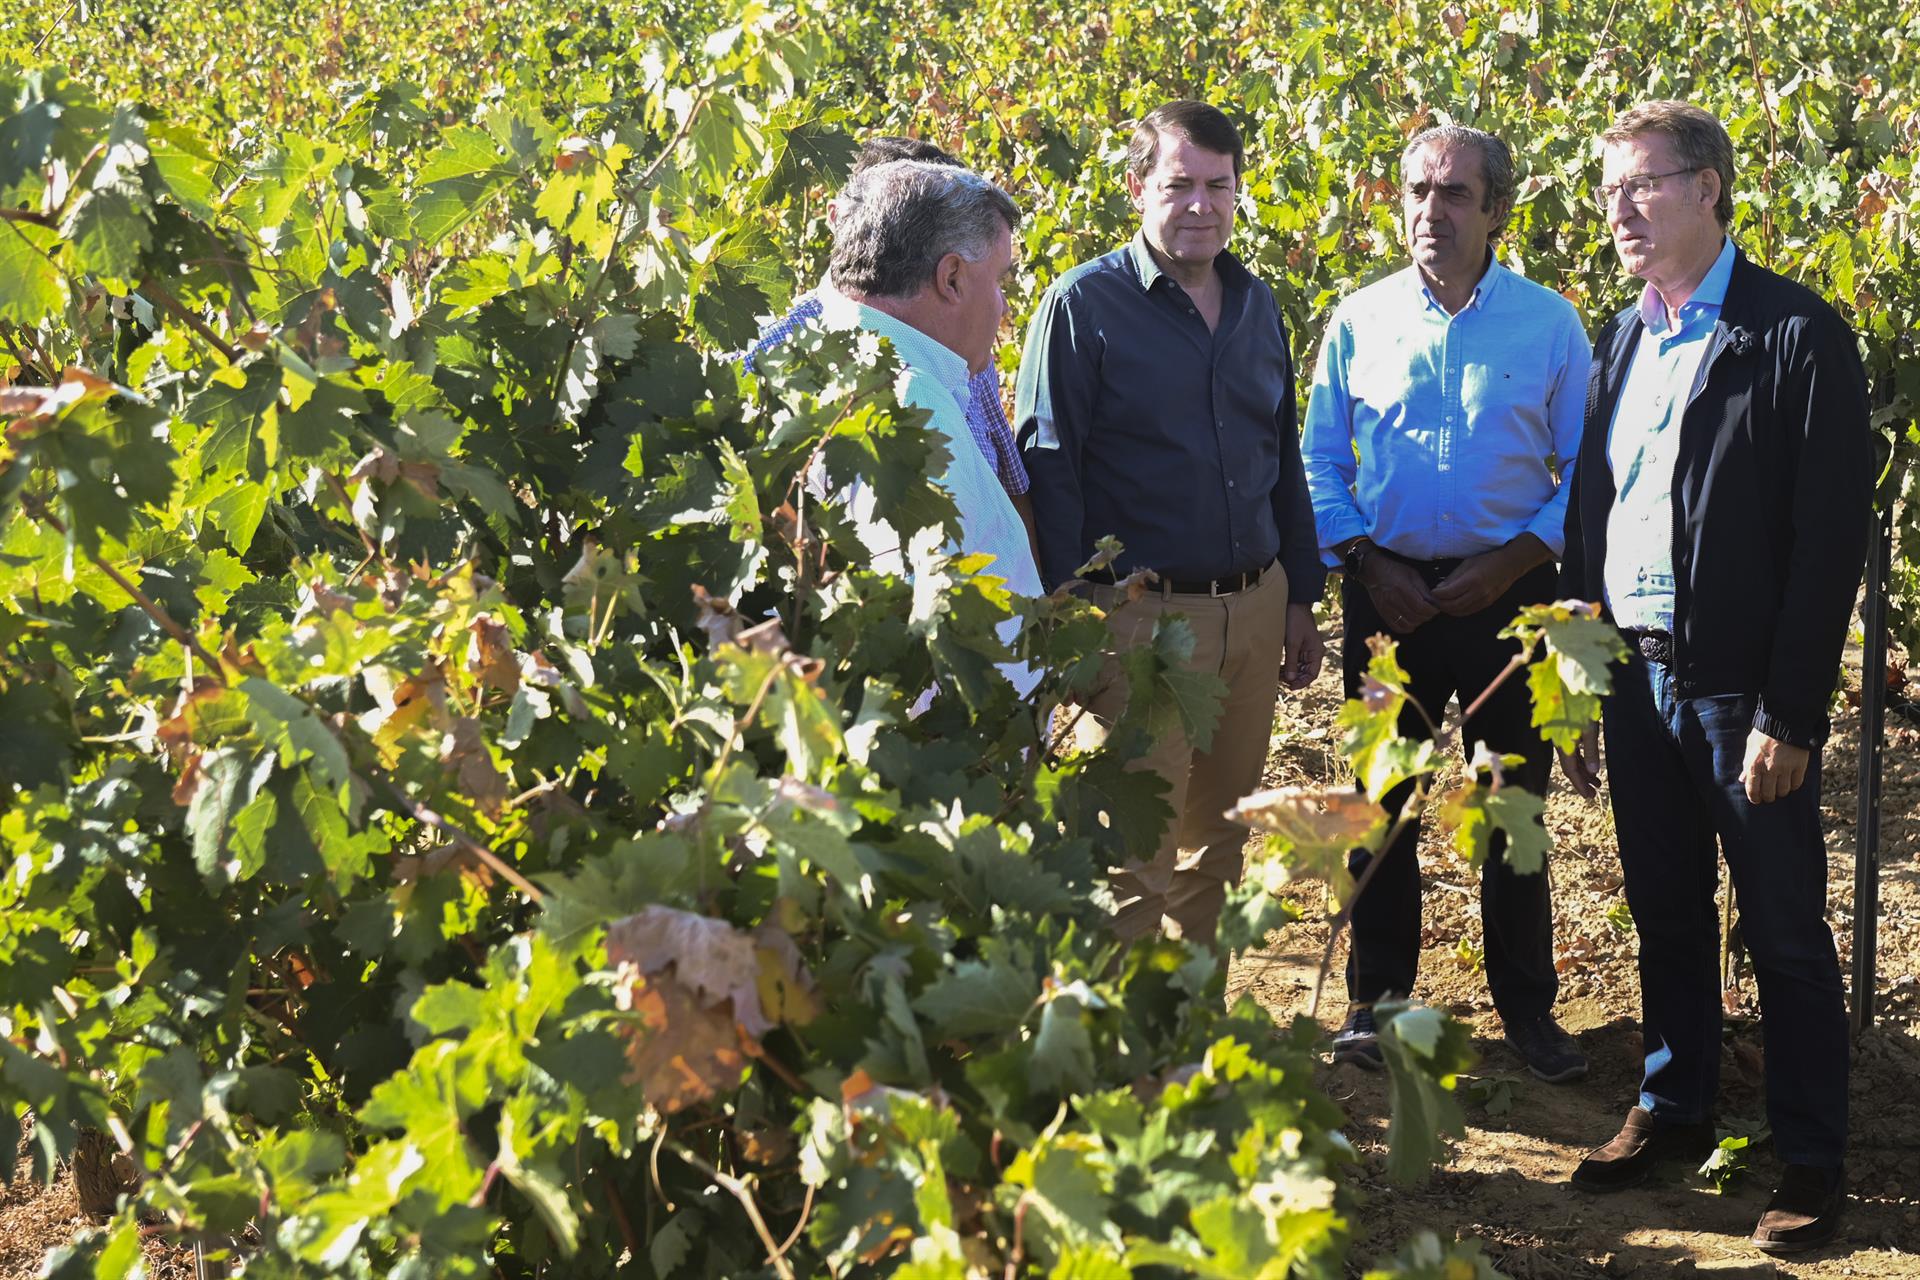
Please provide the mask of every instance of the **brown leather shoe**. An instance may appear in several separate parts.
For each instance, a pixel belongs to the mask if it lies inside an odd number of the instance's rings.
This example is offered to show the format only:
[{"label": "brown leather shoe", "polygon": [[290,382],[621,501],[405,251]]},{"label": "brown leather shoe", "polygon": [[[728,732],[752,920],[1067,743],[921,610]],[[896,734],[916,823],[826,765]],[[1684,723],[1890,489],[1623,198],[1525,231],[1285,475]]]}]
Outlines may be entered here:
[{"label": "brown leather shoe", "polygon": [[1846,1198],[1844,1169],[1788,1164],[1777,1189],[1759,1220],[1750,1241],[1759,1249],[1770,1254],[1787,1254],[1817,1248],[1835,1239]]},{"label": "brown leather shoe", "polygon": [[1626,1189],[1645,1181],[1654,1168],[1665,1161],[1683,1159],[1702,1161],[1715,1144],[1711,1124],[1666,1125],[1657,1123],[1649,1111],[1635,1105],[1629,1112],[1621,1130],[1611,1141],[1589,1153],[1571,1174],[1571,1184],[1582,1191],[1602,1193]]}]

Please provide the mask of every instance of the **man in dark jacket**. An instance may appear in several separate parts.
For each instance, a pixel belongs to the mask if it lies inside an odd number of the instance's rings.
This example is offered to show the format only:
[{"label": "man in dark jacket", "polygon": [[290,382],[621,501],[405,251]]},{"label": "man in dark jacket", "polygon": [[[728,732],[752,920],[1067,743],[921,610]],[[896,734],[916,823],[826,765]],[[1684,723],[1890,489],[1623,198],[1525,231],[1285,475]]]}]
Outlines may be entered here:
[{"label": "man in dark jacket", "polygon": [[[1625,888],[1639,937],[1646,1070],[1639,1100],[1619,1134],[1580,1162],[1572,1184],[1596,1193],[1633,1186],[1665,1158],[1699,1159],[1710,1147],[1720,1045],[1715,843],[1724,851],[1763,1005],[1769,1123],[1786,1174],[1751,1238],[1768,1253],[1809,1249],[1832,1239],[1844,1200],[1848,1049],[1841,972],[1824,912],[1826,863],[1819,809],[1819,755],[1868,537],[1871,485],[1866,384],[1852,330],[1815,294],[1748,261],[1725,234],[1732,215],[1732,147],[1719,121],[1686,103],[1654,102],[1627,111],[1604,135],[1600,200],[1625,270],[1647,283],[1639,301],[1598,335],[1568,519],[1563,591],[1603,602],[1633,648],[1602,715]],[[1561,763],[1577,791],[1592,795],[1600,763],[1592,737]]]}]

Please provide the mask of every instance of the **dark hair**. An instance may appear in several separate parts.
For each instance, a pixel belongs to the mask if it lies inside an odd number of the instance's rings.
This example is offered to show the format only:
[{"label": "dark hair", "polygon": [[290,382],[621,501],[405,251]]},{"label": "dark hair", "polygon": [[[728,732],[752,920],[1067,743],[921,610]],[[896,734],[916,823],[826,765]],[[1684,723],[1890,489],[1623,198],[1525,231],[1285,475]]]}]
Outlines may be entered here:
[{"label": "dark hair", "polygon": [[982,260],[1002,228],[1017,227],[1020,214],[1008,195],[996,185],[968,169],[924,161],[906,160],[885,163],[857,174],[841,193],[829,274],[834,286],[853,295],[902,299],[916,294],[929,282],[940,259],[952,252],[973,263]]},{"label": "dark hair", "polygon": [[1602,144],[1622,143],[1647,134],[1660,134],[1673,141],[1681,162],[1690,170],[1712,169],[1720,176],[1720,192],[1713,212],[1722,227],[1730,226],[1734,211],[1732,191],[1734,175],[1733,150],[1728,133],[1717,118],[1701,108],[1676,100],[1657,100],[1638,105],[1619,115],[1601,136]]},{"label": "dark hair", "polygon": [[[1451,150],[1456,148],[1474,151],[1479,156],[1486,189],[1481,210],[1490,211],[1502,201],[1510,204],[1517,191],[1517,183],[1511,151],[1505,142],[1491,133],[1457,124],[1429,127],[1412,138],[1403,151],[1400,164],[1403,179],[1408,162],[1423,149]],[[1496,235],[1503,227],[1495,226],[1491,232]]]},{"label": "dark hair", "polygon": [[864,142],[859,151],[850,172],[850,178],[878,165],[898,160],[917,160],[959,167],[960,162],[935,144],[917,139],[896,135],[872,135]]},{"label": "dark hair", "polygon": [[1200,148],[1219,154],[1232,156],[1235,179],[1241,176],[1244,165],[1244,149],[1239,130],[1224,113],[1206,102],[1188,99],[1171,101],[1155,108],[1137,124],[1128,149],[1128,171],[1142,180],[1156,166],[1162,134],[1172,133],[1183,136]]}]

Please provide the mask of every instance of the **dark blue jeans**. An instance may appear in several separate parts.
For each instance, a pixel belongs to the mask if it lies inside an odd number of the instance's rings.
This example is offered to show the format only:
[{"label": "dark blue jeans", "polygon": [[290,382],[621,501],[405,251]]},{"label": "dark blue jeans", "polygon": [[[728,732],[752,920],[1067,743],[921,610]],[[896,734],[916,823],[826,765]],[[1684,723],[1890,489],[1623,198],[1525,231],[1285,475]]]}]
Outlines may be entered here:
[{"label": "dark blue jeans", "polygon": [[1777,1153],[1786,1162],[1832,1167],[1841,1162],[1847,1129],[1848,1032],[1837,953],[1826,917],[1826,864],[1819,805],[1820,759],[1816,752],[1803,785],[1784,799],[1758,806],[1748,801],[1740,777],[1756,704],[1754,694],[1676,697],[1669,669],[1636,656],[1615,672],[1615,692],[1604,703],[1604,744],[1626,894],[1638,934],[1646,1058],[1640,1104],[1665,1123],[1698,1123],[1712,1117],[1721,1053],[1716,892],[1720,854],[1724,852],[1762,1007],[1768,1117]]}]

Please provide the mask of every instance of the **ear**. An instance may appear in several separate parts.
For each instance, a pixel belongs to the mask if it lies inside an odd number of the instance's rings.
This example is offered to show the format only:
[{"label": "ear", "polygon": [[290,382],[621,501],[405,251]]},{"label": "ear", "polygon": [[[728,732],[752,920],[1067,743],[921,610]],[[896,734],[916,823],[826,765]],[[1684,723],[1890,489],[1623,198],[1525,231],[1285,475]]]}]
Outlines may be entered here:
[{"label": "ear", "polygon": [[1130,199],[1137,207],[1141,205],[1144,188],[1144,183],[1141,177],[1130,169],[1125,173],[1125,185]]},{"label": "ear", "polygon": [[1710,168],[1703,168],[1700,172],[1700,188],[1702,195],[1702,202],[1711,212],[1718,203],[1722,188],[1721,177],[1717,170]]},{"label": "ear", "polygon": [[1492,217],[1492,223],[1489,233],[1489,243],[1498,238],[1507,228],[1513,208],[1513,203],[1510,199],[1497,202],[1491,211]]},{"label": "ear", "polygon": [[936,264],[933,275],[933,286],[935,294],[942,302],[952,303],[960,301],[963,291],[964,269],[968,265],[966,259],[955,251],[944,255]]}]

